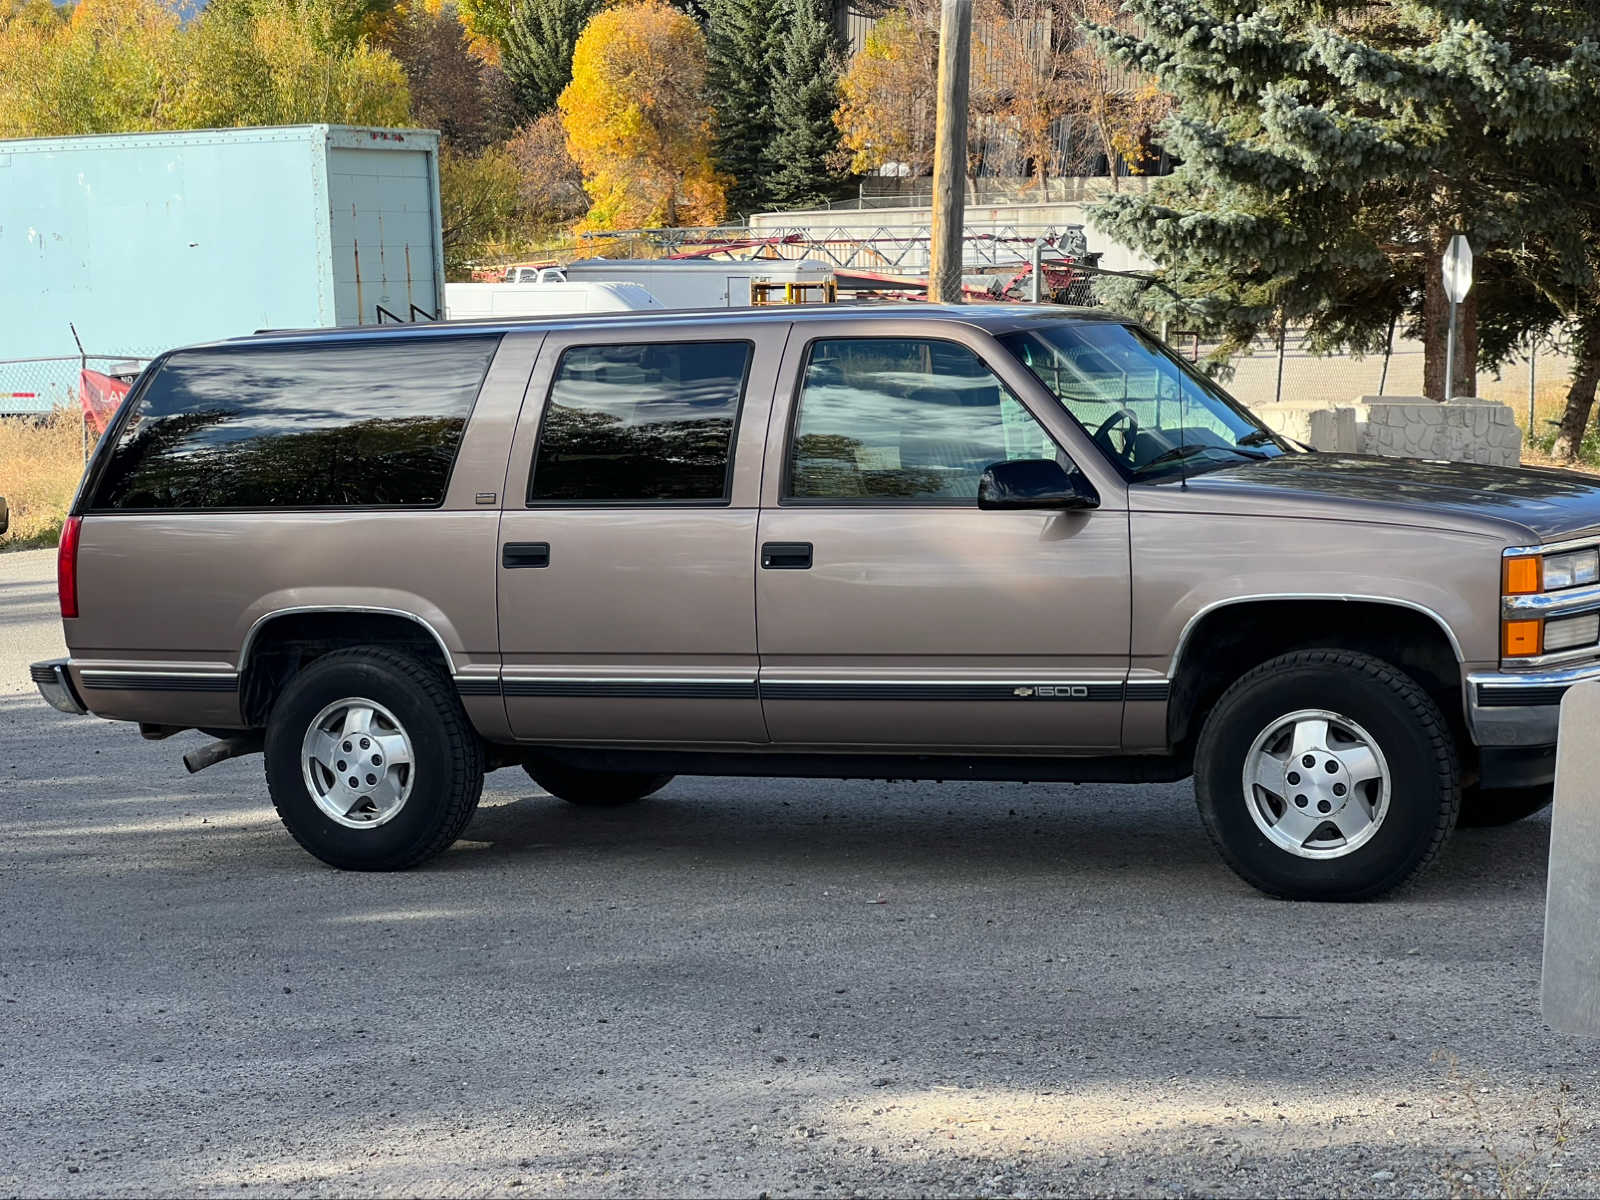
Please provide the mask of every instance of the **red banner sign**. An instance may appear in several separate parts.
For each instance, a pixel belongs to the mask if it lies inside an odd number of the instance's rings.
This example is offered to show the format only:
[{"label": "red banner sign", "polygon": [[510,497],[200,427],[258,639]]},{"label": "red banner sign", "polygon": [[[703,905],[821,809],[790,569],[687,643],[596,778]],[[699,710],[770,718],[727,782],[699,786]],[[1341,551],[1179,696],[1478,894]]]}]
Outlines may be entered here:
[{"label": "red banner sign", "polygon": [[82,370],[80,381],[80,399],[85,416],[97,433],[103,433],[123,399],[130,389],[131,384],[94,371]]}]

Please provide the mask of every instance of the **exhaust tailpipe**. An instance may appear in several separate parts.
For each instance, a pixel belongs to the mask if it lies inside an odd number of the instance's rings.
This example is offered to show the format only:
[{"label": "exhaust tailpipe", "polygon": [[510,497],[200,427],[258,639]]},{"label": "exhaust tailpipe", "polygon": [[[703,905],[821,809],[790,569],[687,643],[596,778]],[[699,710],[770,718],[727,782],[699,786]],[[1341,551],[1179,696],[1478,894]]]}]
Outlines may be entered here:
[{"label": "exhaust tailpipe", "polygon": [[264,745],[264,735],[260,732],[244,732],[189,751],[182,756],[182,760],[189,773],[196,773],[219,762],[243,755],[262,752]]}]

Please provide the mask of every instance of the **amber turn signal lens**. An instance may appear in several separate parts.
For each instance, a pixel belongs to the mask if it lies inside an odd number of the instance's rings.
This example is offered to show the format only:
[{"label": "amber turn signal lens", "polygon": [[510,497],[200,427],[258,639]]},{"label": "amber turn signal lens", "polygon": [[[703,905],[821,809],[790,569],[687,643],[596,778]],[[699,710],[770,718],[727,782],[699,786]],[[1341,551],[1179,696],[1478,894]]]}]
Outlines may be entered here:
[{"label": "amber turn signal lens", "polygon": [[1540,653],[1542,622],[1538,620],[1511,620],[1503,622],[1503,654],[1507,657],[1536,655]]},{"label": "amber turn signal lens", "polygon": [[1536,556],[1507,558],[1504,563],[1504,593],[1508,595],[1522,595],[1538,593],[1541,589],[1541,568],[1540,559]]}]

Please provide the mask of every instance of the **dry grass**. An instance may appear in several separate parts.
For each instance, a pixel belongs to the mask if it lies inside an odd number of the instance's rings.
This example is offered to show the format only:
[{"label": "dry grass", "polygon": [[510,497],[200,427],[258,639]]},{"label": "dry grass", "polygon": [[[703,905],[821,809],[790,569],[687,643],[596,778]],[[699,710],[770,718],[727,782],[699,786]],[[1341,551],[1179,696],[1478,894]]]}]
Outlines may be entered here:
[{"label": "dry grass", "polygon": [[[1547,439],[1555,433],[1555,426],[1564,411],[1569,381],[1564,375],[1538,381],[1535,394],[1533,437]],[[1528,435],[1528,397],[1525,377],[1495,381],[1486,377],[1481,380],[1479,389],[1484,399],[1494,400],[1509,405],[1515,413],[1519,425]]]},{"label": "dry grass", "polygon": [[0,551],[54,545],[83,469],[84,446],[81,419],[76,409],[60,408],[45,418],[17,417],[0,419],[0,496],[6,497],[10,511],[10,532],[0,536]]},{"label": "dry grass", "polygon": [[1600,433],[1593,425],[1581,449],[1579,462],[1569,463],[1550,458],[1548,452],[1564,409],[1570,381],[1564,375],[1538,382],[1535,392],[1532,430],[1529,429],[1527,388],[1525,380],[1486,381],[1480,388],[1484,398],[1502,402],[1511,406],[1525,435],[1522,460],[1525,465],[1558,467],[1592,474],[1600,472]]}]

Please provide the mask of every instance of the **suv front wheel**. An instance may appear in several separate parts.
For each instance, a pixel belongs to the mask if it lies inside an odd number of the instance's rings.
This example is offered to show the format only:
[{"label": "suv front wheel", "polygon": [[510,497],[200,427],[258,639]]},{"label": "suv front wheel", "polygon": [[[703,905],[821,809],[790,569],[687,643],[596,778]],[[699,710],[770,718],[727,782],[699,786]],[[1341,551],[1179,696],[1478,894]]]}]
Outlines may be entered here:
[{"label": "suv front wheel", "polygon": [[1229,688],[1209,715],[1196,748],[1195,785],[1202,820],[1224,859],[1243,879],[1270,895],[1293,899],[1342,901],[1373,899],[1403,884],[1431,860],[1456,822],[1460,791],[1455,745],[1439,707],[1413,679],[1390,664],[1364,653],[1333,650],[1309,650],[1279,656],[1255,668]]},{"label": "suv front wheel", "polygon": [[375,646],[326,654],[292,677],[272,708],[265,741],[265,766],[269,790],[282,822],[300,845],[321,860],[342,869],[384,871],[406,869],[436,856],[455,841],[471,818],[481,794],[484,769],[482,746],[451,686],[438,670],[405,654]]}]

